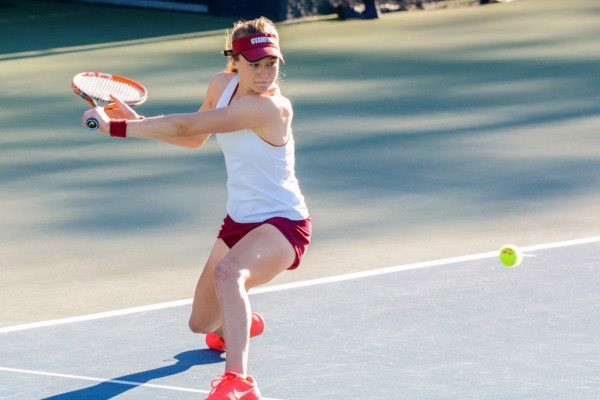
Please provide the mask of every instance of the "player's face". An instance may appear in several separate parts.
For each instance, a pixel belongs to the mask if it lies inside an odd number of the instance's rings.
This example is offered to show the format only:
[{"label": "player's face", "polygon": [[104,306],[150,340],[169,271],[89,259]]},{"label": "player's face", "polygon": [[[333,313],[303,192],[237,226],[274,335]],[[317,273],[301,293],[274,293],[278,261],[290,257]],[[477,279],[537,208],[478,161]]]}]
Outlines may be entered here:
[{"label": "player's face", "polygon": [[242,55],[235,64],[237,68],[240,83],[240,87],[244,87],[251,91],[261,94],[266,92],[273,87],[278,75],[279,67],[279,59],[276,57],[267,57],[255,62],[249,62]]}]

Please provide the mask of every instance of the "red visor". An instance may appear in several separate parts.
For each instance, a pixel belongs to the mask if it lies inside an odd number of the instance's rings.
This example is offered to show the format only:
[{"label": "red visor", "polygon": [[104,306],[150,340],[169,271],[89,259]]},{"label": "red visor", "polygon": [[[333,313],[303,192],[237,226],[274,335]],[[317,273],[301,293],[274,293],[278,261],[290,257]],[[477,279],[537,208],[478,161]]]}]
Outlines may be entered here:
[{"label": "red visor", "polygon": [[279,44],[277,36],[270,34],[261,33],[261,34],[250,35],[234,40],[232,44],[232,50],[223,52],[226,56],[233,55],[242,54],[247,61],[251,62],[255,62],[265,57],[272,56],[279,58],[283,63],[284,60],[279,48]]}]

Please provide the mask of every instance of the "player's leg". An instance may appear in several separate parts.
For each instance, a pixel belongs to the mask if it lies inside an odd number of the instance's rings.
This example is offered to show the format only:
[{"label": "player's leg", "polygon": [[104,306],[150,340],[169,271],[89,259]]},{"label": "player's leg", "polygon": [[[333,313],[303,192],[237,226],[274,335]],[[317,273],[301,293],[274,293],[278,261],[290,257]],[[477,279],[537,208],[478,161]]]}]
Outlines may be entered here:
[{"label": "player's leg", "polygon": [[221,310],[215,288],[214,276],[216,267],[221,260],[227,255],[229,249],[222,239],[217,239],[214,245],[196,286],[189,323],[189,327],[193,332],[206,334],[214,332],[221,336],[223,335],[222,326]]},{"label": "player's leg", "polygon": [[251,321],[251,311],[247,291],[251,288],[268,282],[292,265],[296,256],[294,249],[282,233],[275,227],[269,224],[264,224],[249,233],[232,248],[218,263],[215,270],[215,284],[217,295],[222,312],[225,340],[227,346],[226,371],[246,375],[249,336]]}]

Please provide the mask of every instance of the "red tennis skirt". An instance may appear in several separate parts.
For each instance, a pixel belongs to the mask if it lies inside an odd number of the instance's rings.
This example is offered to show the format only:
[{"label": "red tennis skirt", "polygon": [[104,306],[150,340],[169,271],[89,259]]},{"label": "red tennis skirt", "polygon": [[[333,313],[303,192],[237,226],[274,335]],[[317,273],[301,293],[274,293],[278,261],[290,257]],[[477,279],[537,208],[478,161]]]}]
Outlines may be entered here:
[{"label": "red tennis skirt", "polygon": [[262,222],[254,223],[239,223],[235,221],[227,214],[224,220],[217,237],[222,239],[229,248],[231,248],[246,235],[254,229],[262,225],[267,224],[273,225],[283,234],[293,247],[296,254],[295,261],[288,269],[291,270],[296,269],[300,264],[302,257],[306,252],[309,245],[312,231],[311,219],[309,218],[302,220],[292,220],[282,217],[274,217]]}]

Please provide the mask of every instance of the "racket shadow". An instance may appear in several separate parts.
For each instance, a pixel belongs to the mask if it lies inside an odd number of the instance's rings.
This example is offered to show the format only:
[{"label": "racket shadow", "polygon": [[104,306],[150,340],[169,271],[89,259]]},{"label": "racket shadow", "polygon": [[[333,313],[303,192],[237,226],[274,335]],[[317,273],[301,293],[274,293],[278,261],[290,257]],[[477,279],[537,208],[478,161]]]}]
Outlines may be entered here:
[{"label": "racket shadow", "polygon": [[41,400],[79,400],[88,399],[101,400],[110,399],[140,386],[153,380],[182,373],[194,366],[219,363],[225,361],[221,357],[221,353],[213,350],[204,349],[181,352],[173,357],[178,361],[171,365],[131,374],[107,380],[93,386],[44,398]]}]

